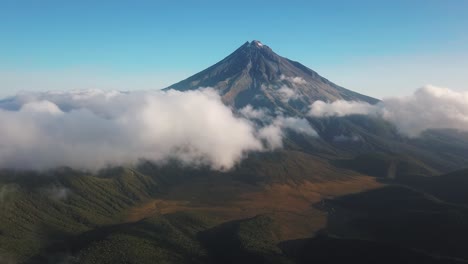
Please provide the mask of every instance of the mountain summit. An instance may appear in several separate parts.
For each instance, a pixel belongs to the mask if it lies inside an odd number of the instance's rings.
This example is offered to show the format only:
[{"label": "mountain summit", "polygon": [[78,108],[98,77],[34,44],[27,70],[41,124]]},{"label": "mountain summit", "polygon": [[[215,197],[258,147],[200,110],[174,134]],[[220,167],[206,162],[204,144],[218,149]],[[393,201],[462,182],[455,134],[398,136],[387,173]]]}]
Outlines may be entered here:
[{"label": "mountain summit", "polygon": [[255,107],[262,107],[273,108],[280,107],[286,110],[296,112],[304,112],[311,103],[317,100],[328,101],[333,101],[341,99],[376,103],[378,100],[346,89],[337,85],[322,77],[314,71],[299,63],[280,56],[274,52],[271,48],[256,40],[244,44],[224,59],[212,66],[182,81],[165,88],[183,91],[197,89],[201,87],[212,87],[220,92],[225,103],[239,108],[249,104]]}]

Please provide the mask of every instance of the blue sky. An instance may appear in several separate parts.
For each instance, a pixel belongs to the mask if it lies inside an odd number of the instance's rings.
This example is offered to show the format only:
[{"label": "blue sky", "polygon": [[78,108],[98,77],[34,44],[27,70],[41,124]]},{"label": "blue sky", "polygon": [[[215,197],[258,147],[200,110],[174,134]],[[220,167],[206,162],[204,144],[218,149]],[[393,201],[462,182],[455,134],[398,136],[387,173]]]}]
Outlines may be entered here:
[{"label": "blue sky", "polygon": [[460,90],[468,89],[468,1],[462,0],[320,1],[119,1],[0,0],[0,96],[10,95],[22,90],[55,90],[96,88],[125,90],[161,88],[206,68],[226,56],[247,40],[259,39],[281,55],[299,61],[329,79],[347,88],[378,97],[409,94],[418,87],[428,83]]}]

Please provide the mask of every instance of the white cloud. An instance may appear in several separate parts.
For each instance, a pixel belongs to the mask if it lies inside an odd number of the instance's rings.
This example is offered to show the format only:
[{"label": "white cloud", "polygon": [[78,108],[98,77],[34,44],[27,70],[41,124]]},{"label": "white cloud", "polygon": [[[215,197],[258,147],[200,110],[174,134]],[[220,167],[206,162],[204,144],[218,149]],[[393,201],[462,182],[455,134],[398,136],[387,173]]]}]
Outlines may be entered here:
[{"label": "white cloud", "polygon": [[288,85],[281,85],[276,91],[277,95],[283,103],[286,103],[292,100],[299,98],[300,96],[294,88],[298,85],[306,84],[307,83],[303,78],[299,77],[294,77],[286,76],[282,74],[281,76],[280,74],[280,80],[282,81],[286,81]]},{"label": "white cloud", "polygon": [[281,76],[280,74],[280,80],[285,81],[287,81],[297,85],[306,84],[307,82],[301,77],[292,77],[286,76],[282,74]]},{"label": "white cloud", "polygon": [[276,118],[273,123],[274,124],[285,129],[288,129],[293,131],[297,133],[303,134],[311,136],[318,136],[318,135],[314,129],[312,128],[307,120],[302,118],[287,117],[283,117],[281,116],[277,118]]},{"label": "white cloud", "polygon": [[283,136],[283,129],[279,126],[272,124],[266,126],[261,128],[258,133],[259,138],[263,139],[268,149],[272,150],[280,148],[284,145],[282,140]]},{"label": "white cloud", "polygon": [[0,109],[0,167],[36,169],[44,169],[62,166],[95,170],[110,165],[128,165],[136,163],[143,158],[156,162],[164,162],[171,158],[176,158],[190,165],[206,164],[215,169],[229,169],[243,158],[247,152],[263,150],[261,140],[257,139],[255,127],[246,119],[235,117],[230,108],[223,104],[219,95],[209,88],[200,91],[180,92],[175,91],[161,92],[138,92],[130,93],[91,91],[39,93],[35,94],[27,93],[11,99],[8,105],[17,104],[16,110]]},{"label": "white cloud", "polygon": [[54,115],[55,114],[61,114],[63,113],[56,104],[53,103],[48,101],[40,101],[36,102],[31,102],[23,105],[21,109],[21,111],[28,113],[46,113]]},{"label": "white cloud", "polygon": [[276,91],[279,97],[282,102],[286,103],[293,99],[297,99],[299,96],[296,92],[296,91],[286,86],[282,86],[277,90]]},{"label": "white cloud", "polygon": [[311,126],[307,120],[302,118],[286,117],[280,112],[276,112],[273,116],[268,109],[260,108],[255,109],[250,105],[248,105],[239,110],[240,115],[253,121],[259,121],[262,125],[257,128],[257,137],[261,139],[266,145],[267,149],[272,150],[283,147],[283,139],[287,130],[293,131],[297,133],[315,137],[319,137],[317,133]]},{"label": "white cloud", "polygon": [[280,148],[284,145],[282,139],[283,139],[285,131],[289,130],[297,133],[315,137],[319,137],[318,136],[317,132],[312,128],[307,120],[302,118],[278,116],[279,117],[274,118],[272,122],[267,126],[263,127],[259,130],[259,137],[265,141],[269,149],[275,149]]},{"label": "white cloud", "polygon": [[251,120],[257,120],[264,121],[270,118],[269,110],[265,108],[254,109],[251,105],[248,105],[238,111],[244,117]]},{"label": "white cloud", "polygon": [[379,116],[395,124],[400,131],[405,134],[412,137],[417,136],[423,131],[429,129],[442,129],[447,128],[468,131],[468,92],[461,92],[433,86],[426,86],[419,89],[412,95],[404,97],[389,98],[383,99],[380,103],[373,105],[362,102],[337,101],[330,103],[319,101],[312,103],[309,115],[316,117],[333,116],[343,116],[355,114],[362,114]]},{"label": "white cloud", "polygon": [[377,112],[379,108],[373,105],[364,102],[352,101],[338,100],[333,102],[328,103],[321,101],[317,101],[312,104],[310,108],[309,115],[312,116],[317,117],[340,116],[344,116],[354,114],[359,114],[363,115],[368,114],[373,114]]},{"label": "white cloud", "polygon": [[[104,167],[118,165],[133,165],[142,160],[148,160],[158,163],[163,163],[175,158],[187,165],[207,165],[216,170],[227,170],[236,164],[251,151],[263,151],[281,147],[285,129],[311,135],[317,135],[306,120],[279,116],[274,118],[266,109],[257,109],[247,106],[236,116],[230,108],[222,103],[221,97],[212,89],[206,89],[185,92],[173,91],[122,92],[94,90],[61,92],[24,93],[0,102],[0,168],[43,169],[65,166],[81,169],[96,170]],[[256,123],[250,120],[262,121]]]}]

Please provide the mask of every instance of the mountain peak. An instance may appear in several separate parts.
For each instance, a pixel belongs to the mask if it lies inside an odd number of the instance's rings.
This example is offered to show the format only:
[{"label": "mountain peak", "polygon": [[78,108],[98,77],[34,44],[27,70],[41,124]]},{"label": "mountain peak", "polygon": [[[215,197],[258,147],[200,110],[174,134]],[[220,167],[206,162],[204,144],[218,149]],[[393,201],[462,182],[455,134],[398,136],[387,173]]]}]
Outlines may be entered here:
[{"label": "mountain peak", "polygon": [[273,52],[270,47],[262,43],[262,42],[258,40],[254,40],[252,41],[248,41],[237,50],[240,51],[247,51],[247,53],[256,52],[260,52],[260,53],[264,52],[269,53],[273,53]]},{"label": "mountain peak", "polygon": [[265,46],[261,41],[257,40],[254,40],[250,41],[246,41],[242,47],[252,47],[261,48]]},{"label": "mountain peak", "polygon": [[211,87],[218,90],[226,104],[239,108],[243,107],[249,104],[255,107],[265,107],[275,111],[279,109],[298,114],[307,112],[310,104],[316,100],[333,101],[342,99],[347,100],[363,101],[375,104],[378,100],[346,89],[335,84],[322,77],[314,71],[299,63],[280,56],[274,52],[266,45],[257,40],[247,42],[231,54],[211,67],[167,88],[179,90],[193,90],[202,87]]},{"label": "mountain peak", "polygon": [[261,41],[256,40],[253,40],[250,44],[256,47],[261,48],[265,45],[260,42]]},{"label": "mountain peak", "polygon": [[235,55],[244,54],[253,54],[267,52],[272,52],[272,51],[268,46],[257,40],[252,40],[254,41],[247,41],[230,55],[230,56]]}]

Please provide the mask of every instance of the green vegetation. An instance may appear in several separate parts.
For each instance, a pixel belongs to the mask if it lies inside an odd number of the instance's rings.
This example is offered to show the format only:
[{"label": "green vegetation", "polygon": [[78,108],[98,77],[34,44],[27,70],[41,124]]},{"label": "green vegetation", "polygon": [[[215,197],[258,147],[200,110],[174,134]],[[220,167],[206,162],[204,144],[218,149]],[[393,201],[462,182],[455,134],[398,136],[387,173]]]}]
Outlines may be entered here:
[{"label": "green vegetation", "polygon": [[1,250],[15,256],[19,261],[23,261],[41,251],[44,246],[61,240],[65,237],[79,234],[88,231],[97,227],[121,222],[123,210],[139,203],[150,197],[157,189],[158,184],[153,178],[139,174],[132,170],[122,169],[111,178],[103,178],[79,173],[66,169],[40,174],[32,173],[17,173],[11,178],[11,172],[5,171],[0,179],[1,206],[0,219],[0,240]]},{"label": "green vegetation", "polygon": [[197,239],[197,233],[211,226],[210,220],[197,215],[181,213],[177,213],[163,216],[158,216],[135,223],[122,226],[113,230],[108,230],[108,234],[100,239],[93,241],[80,250],[77,258],[80,263],[202,263],[207,257],[207,252],[201,245]]},{"label": "green vegetation", "polygon": [[261,215],[253,218],[229,222],[206,231],[201,234],[202,240],[216,260],[215,263],[289,263],[289,261],[278,246],[279,241],[277,237],[278,228],[275,224],[273,219],[265,215]]},{"label": "green vegetation", "polygon": [[[468,136],[452,131],[428,131],[419,139],[403,138],[385,121],[359,116],[310,120],[321,135],[322,140],[289,132],[284,149],[267,153],[254,153],[229,172],[216,172],[203,167],[188,168],[173,160],[163,167],[146,162],[135,168],[110,168],[93,174],[64,168],[43,172],[0,171],[0,262],[25,263],[161,263],[325,263],[324,256],[334,252],[331,248],[362,262],[368,263],[353,252],[375,251],[372,256],[396,254],[395,262],[406,259],[428,263],[446,263],[445,257],[467,259],[468,229],[467,195],[468,179],[466,170],[439,176],[433,176],[468,164]],[[360,189],[342,182],[365,178],[357,184],[380,184],[362,174],[378,177],[386,185],[399,184],[367,192],[339,198],[327,196],[326,188],[333,188],[334,194]],[[281,241],[279,233],[290,225],[305,227],[311,221],[321,229],[326,221],[327,226],[320,237],[297,228],[308,241]],[[155,205],[133,220],[128,219],[128,211],[160,198],[165,198],[171,211],[165,212]],[[308,209],[309,204],[316,212],[291,218],[283,217],[287,214],[297,214],[300,206]],[[335,141],[333,135],[357,135],[357,141]],[[246,208],[235,208],[250,202],[257,203],[245,213]],[[342,263],[343,258],[331,258],[329,263]],[[314,203],[324,196],[330,198],[319,205]],[[284,197],[286,201],[279,206],[274,205]],[[325,208],[329,214],[319,212],[317,208]],[[284,210],[289,202],[294,210]],[[439,260],[427,253],[442,256]],[[272,210],[259,212],[265,206]],[[277,196],[271,194],[275,191],[283,193]],[[273,213],[281,211],[283,218]],[[294,194],[294,188],[303,193]],[[297,188],[303,184],[309,188]]]}]

